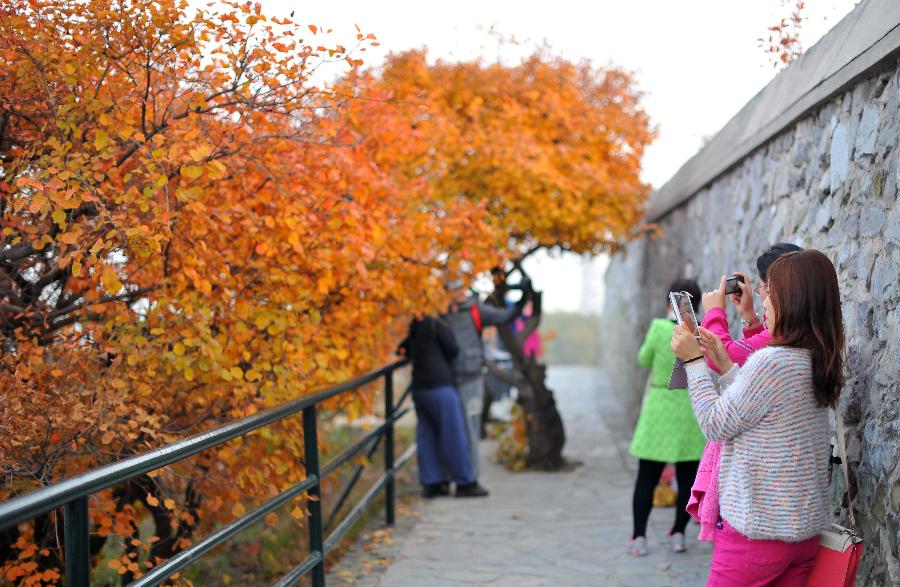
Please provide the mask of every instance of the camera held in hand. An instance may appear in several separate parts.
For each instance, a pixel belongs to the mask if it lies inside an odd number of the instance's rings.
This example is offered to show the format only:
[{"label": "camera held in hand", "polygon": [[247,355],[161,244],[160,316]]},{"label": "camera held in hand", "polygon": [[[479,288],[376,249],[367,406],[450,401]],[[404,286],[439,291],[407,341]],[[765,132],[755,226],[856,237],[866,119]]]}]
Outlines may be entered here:
[{"label": "camera held in hand", "polygon": [[734,277],[726,279],[726,283],[724,292],[726,295],[731,294],[736,294],[740,297],[742,291],[738,283],[744,283],[744,277],[739,275]]}]

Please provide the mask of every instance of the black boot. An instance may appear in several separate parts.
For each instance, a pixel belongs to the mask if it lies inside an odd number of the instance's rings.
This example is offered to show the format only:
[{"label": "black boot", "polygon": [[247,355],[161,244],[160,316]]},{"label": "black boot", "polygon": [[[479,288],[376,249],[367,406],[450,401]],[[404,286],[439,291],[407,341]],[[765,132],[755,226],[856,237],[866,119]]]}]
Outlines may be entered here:
[{"label": "black boot", "polygon": [[476,482],[468,485],[458,485],[456,489],[456,497],[486,497],[490,494],[486,489]]},{"label": "black boot", "polygon": [[429,499],[442,496],[449,496],[450,493],[449,488],[449,483],[444,483],[424,485],[422,494],[424,498]]}]

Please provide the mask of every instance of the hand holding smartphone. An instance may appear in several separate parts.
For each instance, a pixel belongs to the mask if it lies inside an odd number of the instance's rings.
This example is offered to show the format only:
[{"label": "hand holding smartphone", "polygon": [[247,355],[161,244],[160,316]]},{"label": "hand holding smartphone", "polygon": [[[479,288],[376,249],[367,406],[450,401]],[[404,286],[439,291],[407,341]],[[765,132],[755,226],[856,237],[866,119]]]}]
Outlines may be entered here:
[{"label": "hand holding smartphone", "polygon": [[687,292],[669,292],[669,298],[671,303],[678,323],[686,326],[694,335],[699,340],[700,335],[699,328],[699,323],[696,318],[691,299],[691,295]]},{"label": "hand holding smartphone", "polygon": [[[699,323],[696,318],[691,300],[691,295],[687,292],[669,292],[669,297],[678,324],[685,325],[694,335],[699,342],[700,336]],[[687,375],[684,365],[680,360],[676,359],[667,388],[674,390],[686,389],[688,385]]]}]

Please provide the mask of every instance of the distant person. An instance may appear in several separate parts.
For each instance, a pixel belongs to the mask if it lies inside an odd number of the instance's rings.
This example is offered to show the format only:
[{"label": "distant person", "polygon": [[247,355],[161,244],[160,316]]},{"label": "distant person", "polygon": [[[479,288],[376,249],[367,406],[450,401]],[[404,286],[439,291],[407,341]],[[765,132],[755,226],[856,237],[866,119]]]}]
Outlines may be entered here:
[{"label": "distant person", "polygon": [[[678,491],[674,524],[668,536],[669,546],[674,553],[686,552],[685,529],[690,517],[685,510],[706,440],[693,414],[687,390],[672,390],[667,387],[676,360],[671,348],[671,338],[676,326],[673,307],[668,304],[668,317],[653,320],[638,353],[638,363],[652,370],[651,383],[644,399],[629,453],[639,459],[638,472],[633,497],[633,532],[628,551],[632,556],[648,555],[646,529],[653,502],[654,491],[667,463],[675,463]],[[691,294],[695,312],[699,307],[701,290],[694,280],[680,279],[672,284],[666,294],[668,301],[668,291],[685,291]]]},{"label": "distant person", "polygon": [[447,325],[432,316],[412,321],[407,338],[402,342],[398,351],[413,360],[412,379],[413,399],[417,416],[417,452],[420,481],[425,499],[449,495],[449,481],[455,482],[457,497],[485,497],[489,494],[478,482],[470,460],[469,442],[459,395],[455,388],[451,362],[459,355],[459,348],[452,332]]},{"label": "distant person", "polygon": [[[526,358],[540,359],[543,353],[540,332],[536,328],[525,340],[523,346],[523,351]],[[530,301],[525,304],[522,314],[515,322],[514,332],[518,333],[524,330],[528,319],[532,316],[533,310],[533,305]]]},{"label": "distant person", "polygon": [[[783,587],[803,587],[816,559],[819,533],[829,526],[829,433],[828,408],[835,405],[844,384],[844,358],[845,340],[837,276],[832,262],[818,250],[806,250],[784,254],[769,267],[766,281],[768,292],[764,305],[766,325],[773,338],[769,346],[754,353],[743,367],[738,367],[719,338],[705,328],[701,330],[702,347],[691,333],[678,326],[671,341],[674,353],[685,363],[693,408],[704,434],[711,440],[722,443],[718,488],[720,517],[716,532],[708,585],[731,587],[750,585],[777,585]],[[717,390],[703,357],[710,359],[722,375]]]},{"label": "distant person", "polygon": [[459,353],[453,363],[455,381],[464,408],[473,472],[477,478],[479,471],[479,455],[478,444],[481,437],[481,421],[485,386],[484,377],[484,350],[482,338],[482,332],[485,327],[503,325],[513,321],[519,316],[528,297],[527,293],[530,289],[530,282],[523,283],[523,297],[511,307],[501,308],[480,302],[476,295],[471,295],[462,282],[458,280],[450,282],[446,286],[451,295],[452,302],[449,311],[441,319],[447,323],[454,334],[459,345]]}]

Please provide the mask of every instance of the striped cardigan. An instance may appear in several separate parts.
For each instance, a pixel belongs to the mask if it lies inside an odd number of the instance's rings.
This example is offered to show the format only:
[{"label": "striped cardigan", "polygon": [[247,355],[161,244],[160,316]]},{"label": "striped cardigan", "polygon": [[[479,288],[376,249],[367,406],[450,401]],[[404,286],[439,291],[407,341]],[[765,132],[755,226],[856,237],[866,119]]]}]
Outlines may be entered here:
[{"label": "striped cardigan", "polygon": [[735,367],[720,379],[721,394],[717,391],[704,361],[687,365],[690,398],[700,427],[709,440],[723,442],[720,466],[719,495],[721,516],[743,535],[751,539],[799,542],[816,535],[828,526],[828,494],[829,429],[827,409],[818,407],[813,393],[810,354],[807,350],[781,347],[768,347],[753,354],[743,368]]}]

